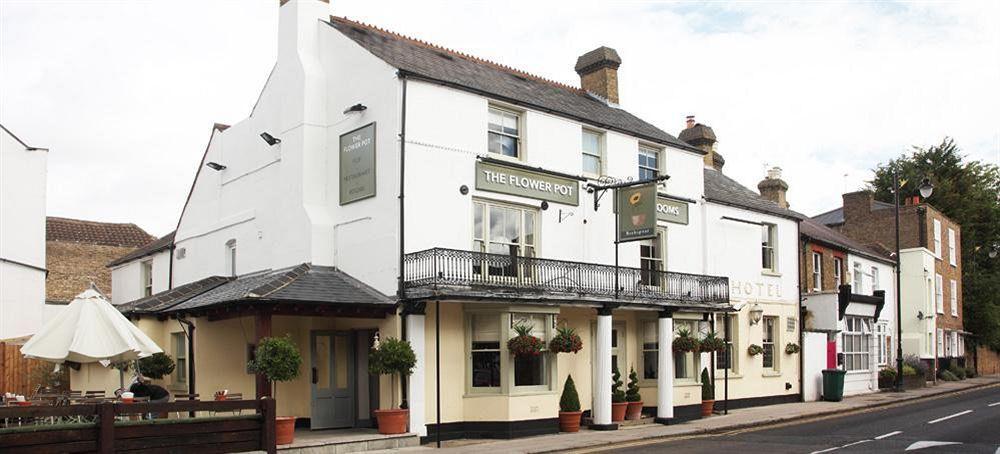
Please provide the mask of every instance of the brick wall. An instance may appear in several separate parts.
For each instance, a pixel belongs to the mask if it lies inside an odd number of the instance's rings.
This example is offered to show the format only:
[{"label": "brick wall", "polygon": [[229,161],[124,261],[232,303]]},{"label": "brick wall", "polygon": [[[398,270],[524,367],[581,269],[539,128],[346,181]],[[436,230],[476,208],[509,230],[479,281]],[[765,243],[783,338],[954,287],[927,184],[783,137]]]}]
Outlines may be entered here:
[{"label": "brick wall", "polygon": [[77,295],[88,288],[91,282],[95,283],[100,291],[111,298],[111,270],[106,267],[107,263],[129,252],[135,248],[60,241],[46,241],[46,266],[48,273],[46,280],[46,301],[69,302]]},{"label": "brick wall", "polygon": [[802,250],[804,255],[800,260],[801,265],[800,268],[800,283],[803,293],[814,293],[814,288],[812,279],[813,273],[813,252],[820,253],[822,257],[821,270],[822,292],[837,291],[834,272],[834,258],[840,258],[841,283],[848,283],[847,273],[847,264],[846,253],[840,250],[833,249],[810,241],[802,240]]}]

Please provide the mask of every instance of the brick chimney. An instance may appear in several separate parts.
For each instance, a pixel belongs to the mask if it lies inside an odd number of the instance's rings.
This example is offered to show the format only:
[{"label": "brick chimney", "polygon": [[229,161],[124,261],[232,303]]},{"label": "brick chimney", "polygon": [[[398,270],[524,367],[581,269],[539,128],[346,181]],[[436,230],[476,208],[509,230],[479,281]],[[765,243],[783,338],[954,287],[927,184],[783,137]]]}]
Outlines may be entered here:
[{"label": "brick chimney", "polygon": [[873,202],[873,193],[869,191],[858,191],[849,193],[842,194],[844,217],[845,221],[849,219],[865,219],[871,213]]},{"label": "brick chimney", "polygon": [[789,187],[787,183],[781,179],[781,167],[773,167],[767,171],[767,176],[758,185],[759,192],[764,198],[772,201],[784,208],[788,208],[789,205],[786,199],[786,193]]},{"label": "brick chimney", "polygon": [[611,48],[603,46],[579,56],[575,68],[581,79],[581,87],[588,92],[604,99],[611,104],[619,104],[617,71],[622,62],[617,52]]},{"label": "brick chimney", "polygon": [[678,136],[681,140],[705,152],[704,161],[705,166],[720,171],[724,165],[725,161],[723,157],[717,152],[717,139],[713,129],[711,127],[696,122],[695,116],[691,115],[686,117],[686,128],[682,130]]}]

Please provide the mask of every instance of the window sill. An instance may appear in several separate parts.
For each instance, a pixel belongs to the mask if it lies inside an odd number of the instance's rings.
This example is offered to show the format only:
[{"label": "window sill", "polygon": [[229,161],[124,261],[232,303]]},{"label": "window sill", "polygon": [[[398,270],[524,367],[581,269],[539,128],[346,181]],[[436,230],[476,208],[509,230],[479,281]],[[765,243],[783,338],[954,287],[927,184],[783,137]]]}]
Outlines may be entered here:
[{"label": "window sill", "polygon": [[[715,380],[717,381],[726,379],[725,372],[724,370],[716,370]],[[730,372],[728,379],[732,380],[733,379],[739,379],[744,378],[742,374]]]},{"label": "window sill", "polygon": [[779,377],[783,374],[779,371],[774,371],[772,372],[764,372],[760,375],[763,377]]},{"label": "window sill", "polygon": [[854,370],[852,371],[846,371],[846,374],[849,375],[855,376],[862,375],[869,375],[875,372],[871,370]]},{"label": "window sill", "polygon": [[762,270],[761,274],[765,276],[777,277],[781,277],[782,275],[780,272],[768,270]]},{"label": "window sill", "polygon": [[701,387],[701,383],[687,379],[680,380],[676,378],[673,385],[675,388],[686,387]]},{"label": "window sill", "polygon": [[550,395],[558,394],[558,391],[554,390],[549,390],[513,391],[506,393],[498,390],[494,392],[483,392],[467,393],[463,394],[463,398],[497,397],[520,397],[527,396]]}]

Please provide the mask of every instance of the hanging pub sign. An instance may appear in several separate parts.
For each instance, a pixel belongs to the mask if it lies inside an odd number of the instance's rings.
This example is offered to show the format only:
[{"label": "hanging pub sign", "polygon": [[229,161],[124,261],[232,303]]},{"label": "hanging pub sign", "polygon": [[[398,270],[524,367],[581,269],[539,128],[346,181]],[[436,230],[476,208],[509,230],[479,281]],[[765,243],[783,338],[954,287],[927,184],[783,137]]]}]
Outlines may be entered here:
[{"label": "hanging pub sign", "polygon": [[617,242],[625,242],[655,238],[657,221],[657,182],[651,182],[647,184],[615,189],[615,203],[617,218]]},{"label": "hanging pub sign", "polygon": [[340,206],[371,197],[376,196],[376,174],[375,163],[376,139],[375,135],[376,129],[374,122],[339,136],[339,143],[339,192]]},{"label": "hanging pub sign", "polygon": [[658,196],[656,204],[656,216],[658,220],[674,223],[687,225],[689,221],[688,208],[688,203],[681,201]]},{"label": "hanging pub sign", "polygon": [[557,203],[574,206],[579,205],[579,182],[573,179],[537,171],[506,166],[490,162],[477,161],[476,166],[475,188],[480,190],[532,198]]}]

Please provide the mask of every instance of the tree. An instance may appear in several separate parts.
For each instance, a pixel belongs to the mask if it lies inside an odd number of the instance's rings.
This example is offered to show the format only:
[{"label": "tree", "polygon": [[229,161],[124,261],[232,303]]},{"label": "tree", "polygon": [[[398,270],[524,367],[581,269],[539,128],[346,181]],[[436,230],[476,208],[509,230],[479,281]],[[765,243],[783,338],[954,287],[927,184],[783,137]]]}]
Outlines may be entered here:
[{"label": "tree", "polygon": [[986,345],[1000,352],[1000,286],[1000,258],[989,258],[989,252],[1000,247],[1000,169],[997,165],[975,161],[966,161],[953,139],[946,137],[940,144],[926,148],[915,146],[909,155],[902,155],[874,169],[875,177],[868,183],[877,200],[893,203],[892,186],[893,172],[898,171],[901,184],[900,199],[919,195],[918,187],[923,178],[929,178],[936,188],[927,202],[961,225],[963,317],[965,329],[975,334],[970,343]]}]

